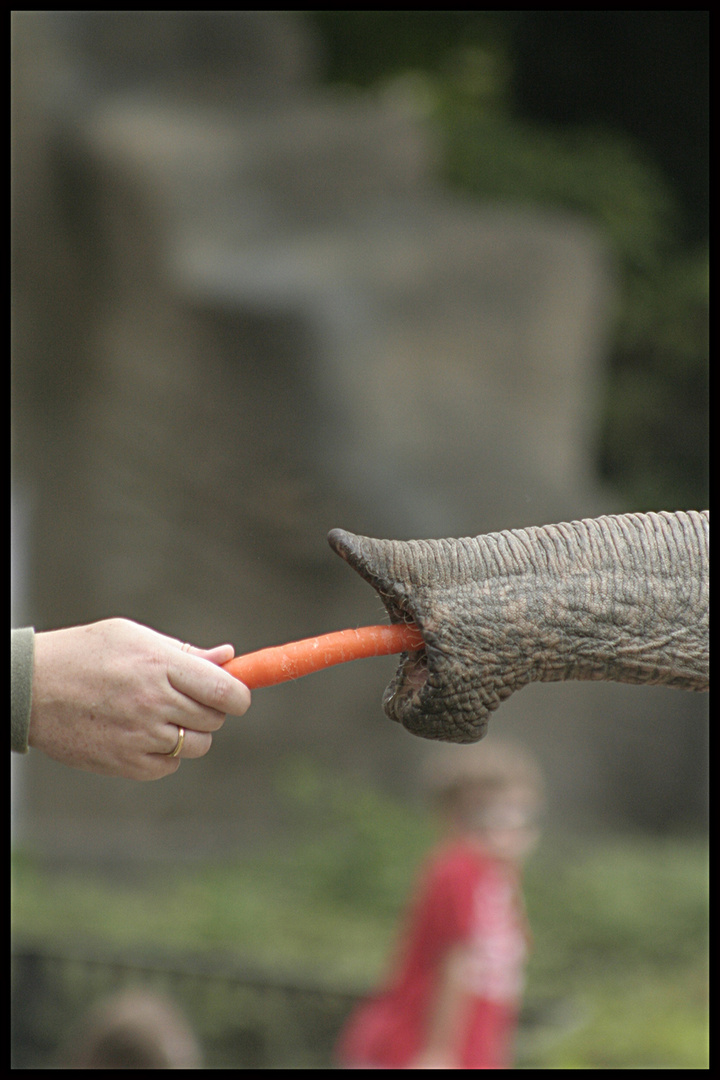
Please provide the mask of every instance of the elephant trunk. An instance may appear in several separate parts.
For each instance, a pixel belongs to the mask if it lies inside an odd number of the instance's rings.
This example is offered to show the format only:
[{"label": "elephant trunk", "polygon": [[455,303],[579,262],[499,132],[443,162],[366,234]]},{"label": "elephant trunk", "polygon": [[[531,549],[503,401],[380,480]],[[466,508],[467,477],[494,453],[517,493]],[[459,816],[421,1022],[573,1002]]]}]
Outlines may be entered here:
[{"label": "elephant trunk", "polygon": [[383,699],[387,714],[418,734],[453,741],[474,741],[484,734],[489,713],[510,693],[531,681],[590,679],[649,684],[656,683],[696,690],[708,689],[708,641],[709,513],[683,512],[622,515],[453,540],[394,541],[369,539],[333,529],[330,545],[379,591],[392,620],[414,620],[420,626],[426,645],[425,652],[405,656]]}]

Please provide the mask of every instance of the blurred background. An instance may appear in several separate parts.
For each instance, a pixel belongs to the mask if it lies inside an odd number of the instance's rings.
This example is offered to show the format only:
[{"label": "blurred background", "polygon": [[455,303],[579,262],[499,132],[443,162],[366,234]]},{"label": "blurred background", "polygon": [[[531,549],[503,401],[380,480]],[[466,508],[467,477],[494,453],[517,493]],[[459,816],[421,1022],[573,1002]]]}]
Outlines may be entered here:
[{"label": "blurred background", "polygon": [[[389,537],[464,535],[631,510],[705,508],[708,500],[708,12],[13,12],[12,623],[44,630],[121,614],[198,646],[231,640],[239,652],[383,618],[376,596],[325,544],[329,527]],[[228,721],[207,756],[160,783],[138,784],[75,772],[33,753],[13,763],[15,1068],[48,1067],[83,1010],[122,981],[168,985],[197,1029],[209,1067],[329,1067],[331,1044],[348,1007],[378,978],[413,871],[434,835],[416,779],[433,748],[387,721],[379,701],[395,662],[386,657],[256,693],[248,715]],[[528,909],[536,940],[518,1067],[705,1067],[707,698],[671,690],[578,684],[530,686],[503,705],[490,729],[525,743],[543,764],[549,793],[544,841],[528,873]]]}]

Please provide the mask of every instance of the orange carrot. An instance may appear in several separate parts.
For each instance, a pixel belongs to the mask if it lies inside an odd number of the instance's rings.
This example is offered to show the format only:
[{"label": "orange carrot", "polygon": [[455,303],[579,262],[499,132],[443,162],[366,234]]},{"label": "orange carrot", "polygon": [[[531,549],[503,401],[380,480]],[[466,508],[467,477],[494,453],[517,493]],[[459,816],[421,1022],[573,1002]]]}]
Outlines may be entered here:
[{"label": "orange carrot", "polygon": [[336,632],[261,650],[236,657],[223,665],[224,669],[252,689],[261,688],[297,678],[336,664],[366,657],[391,654],[405,650],[419,650],[425,646],[416,624],[400,624],[371,626]]}]

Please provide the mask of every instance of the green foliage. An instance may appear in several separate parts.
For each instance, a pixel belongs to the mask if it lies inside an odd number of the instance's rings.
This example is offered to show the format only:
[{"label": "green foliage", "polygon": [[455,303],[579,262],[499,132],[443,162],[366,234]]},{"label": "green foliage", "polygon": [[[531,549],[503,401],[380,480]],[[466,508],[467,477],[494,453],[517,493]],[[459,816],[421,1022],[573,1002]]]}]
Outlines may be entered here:
[{"label": "green foliage", "polygon": [[525,1067],[592,1068],[707,1067],[708,858],[706,844],[697,841],[636,839],[610,840],[582,847],[577,844],[546,853],[529,865],[526,881],[527,903],[536,946],[530,965],[529,999],[572,1002],[569,1021],[547,1048],[531,1037],[525,1041],[524,1058]]},{"label": "green foliage", "polygon": [[287,768],[279,783],[279,794],[293,804],[295,816],[303,821],[302,833],[293,855],[311,890],[328,902],[355,910],[371,909],[382,915],[396,913],[414,869],[431,844],[435,832],[424,810],[397,801],[366,785],[343,776],[325,773],[309,760],[298,760]]},{"label": "green foliage", "polygon": [[524,1063],[526,1068],[589,1069],[674,1068],[707,1069],[709,1057],[709,1029],[707,1011],[707,973],[700,969],[678,972],[661,981],[650,972],[641,972],[635,977],[628,973],[614,984],[597,984],[592,995],[585,995],[584,1018],[572,1030],[558,1040],[550,1053],[543,1055],[528,1054]]},{"label": "green foliage", "polygon": [[667,256],[650,274],[626,274],[626,299],[618,325],[615,349],[611,359],[610,382],[612,390],[606,397],[602,443],[599,449],[599,472],[622,490],[629,505],[638,510],[707,507],[709,501],[709,253],[707,247],[695,252],[678,252]]},{"label": "green foliage", "polygon": [[592,220],[609,240],[620,264],[638,271],[651,271],[658,261],[658,248],[669,239],[674,207],[660,173],[642,158],[628,139],[611,133],[584,129],[566,130],[545,129],[496,114],[477,116],[450,102],[437,118],[444,141],[445,176],[450,184],[479,197],[541,207],[557,207],[578,212]]},{"label": "green foliage", "polygon": [[321,64],[324,77],[332,82],[342,82],[367,87],[401,72],[409,70],[443,71],[449,54],[453,56],[460,43],[476,47],[503,38],[508,21],[506,13],[475,11],[421,11],[361,10],[357,11],[322,11],[306,12],[305,16],[321,41]]},{"label": "green foliage", "polygon": [[707,850],[705,844],[688,840],[650,840],[642,839],[609,840],[582,848],[576,844],[539,859],[528,867],[526,887],[532,909],[542,922],[556,970],[578,971],[580,963],[583,974],[628,963],[635,966],[658,964],[670,966],[683,963],[689,956],[701,955],[707,946],[707,901],[708,879]]},{"label": "green foliage", "polygon": [[[258,854],[147,871],[135,878],[49,872],[29,858],[14,859],[12,916],[15,938],[69,947],[74,942],[158,954],[200,949],[229,963],[235,958],[277,973],[306,972],[327,985],[368,990],[381,979],[418,866],[436,836],[433,823],[422,809],[391,798],[348,777],[339,777],[301,759],[281,775],[277,793],[291,809],[295,831]],[[547,834],[525,872],[525,894],[535,944],[529,968],[526,1015],[519,1044],[520,1068],[707,1067],[708,857],[703,840],[638,838],[577,840],[568,845]]]}]

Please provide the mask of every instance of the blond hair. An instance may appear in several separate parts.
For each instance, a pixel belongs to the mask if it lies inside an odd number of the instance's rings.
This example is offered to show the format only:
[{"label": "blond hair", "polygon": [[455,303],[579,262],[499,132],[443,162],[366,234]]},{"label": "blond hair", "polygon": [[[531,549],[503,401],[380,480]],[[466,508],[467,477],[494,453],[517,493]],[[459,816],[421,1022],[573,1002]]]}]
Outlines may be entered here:
[{"label": "blond hair", "polygon": [[520,787],[530,792],[539,805],[543,802],[544,784],[540,766],[526,748],[519,744],[500,740],[484,741],[470,745],[446,745],[433,749],[426,761],[423,778],[425,789],[431,800],[441,809],[448,809],[463,803],[467,794],[471,792],[475,802],[490,802],[509,789]]},{"label": "blond hair", "polygon": [[200,1050],[192,1029],[174,1002],[162,995],[143,988],[131,988],[115,994],[101,1002],[86,1016],[75,1045],[69,1055],[68,1068],[87,1069],[194,1069],[202,1067]]}]

